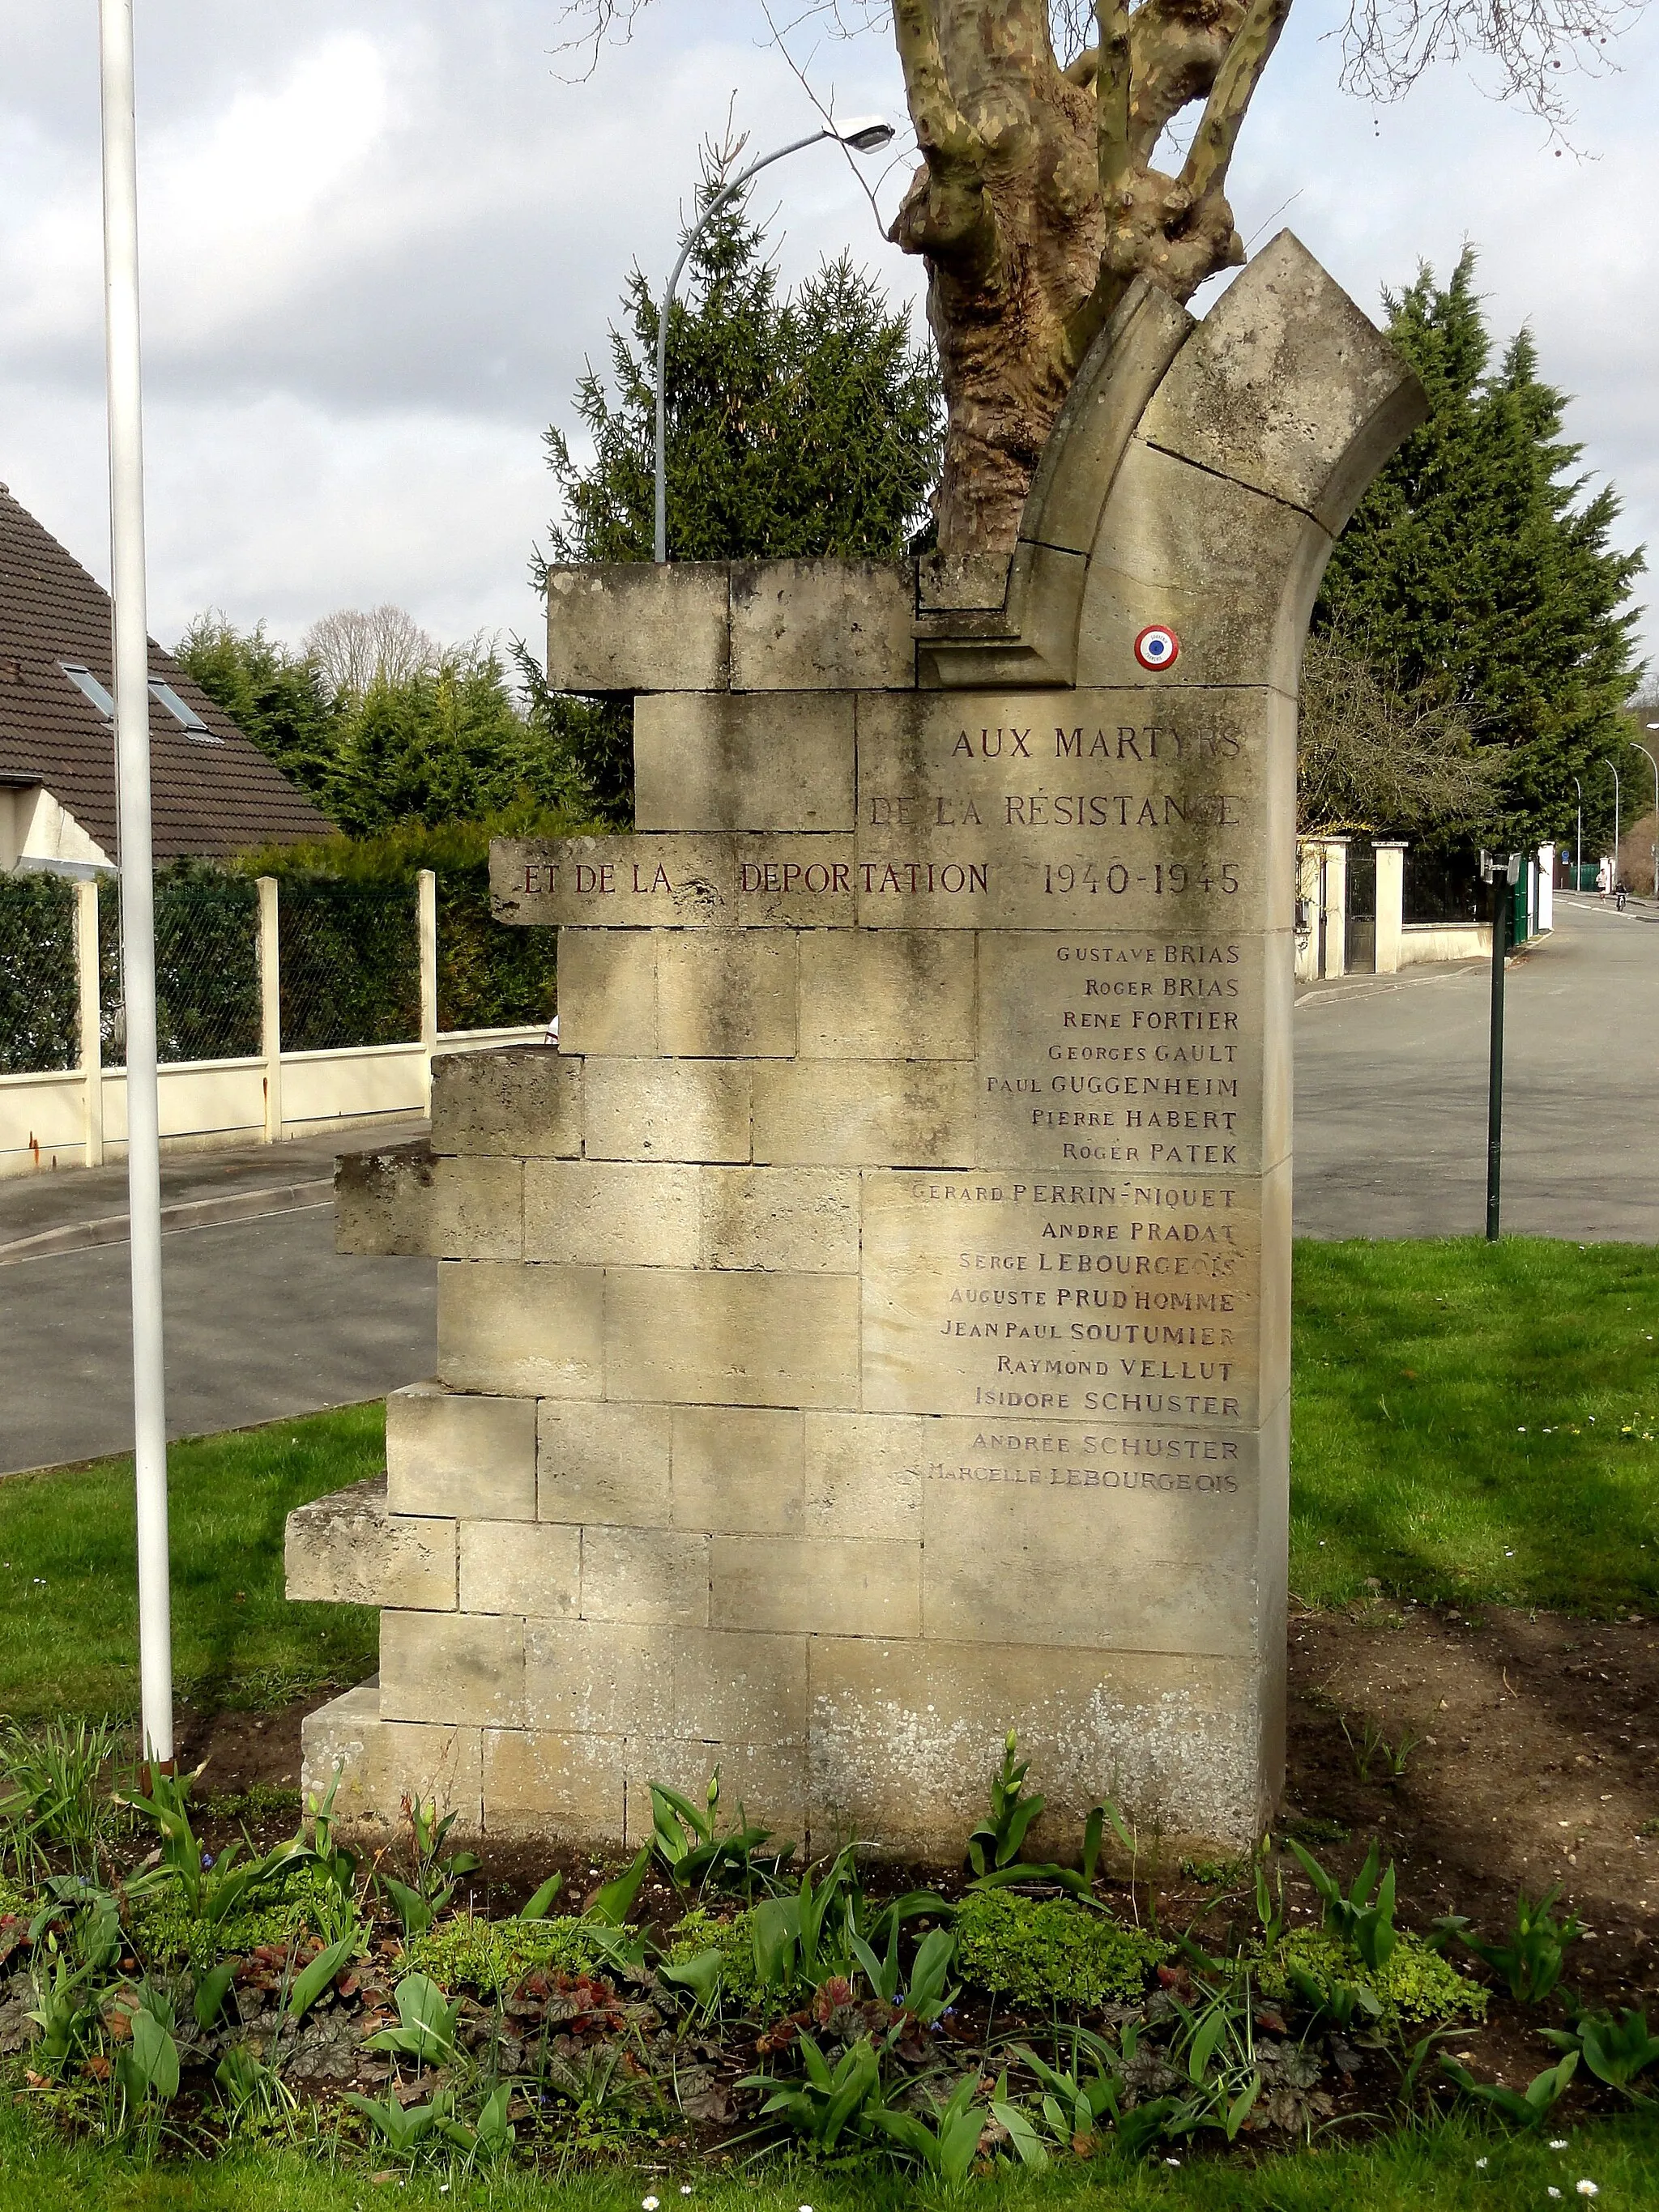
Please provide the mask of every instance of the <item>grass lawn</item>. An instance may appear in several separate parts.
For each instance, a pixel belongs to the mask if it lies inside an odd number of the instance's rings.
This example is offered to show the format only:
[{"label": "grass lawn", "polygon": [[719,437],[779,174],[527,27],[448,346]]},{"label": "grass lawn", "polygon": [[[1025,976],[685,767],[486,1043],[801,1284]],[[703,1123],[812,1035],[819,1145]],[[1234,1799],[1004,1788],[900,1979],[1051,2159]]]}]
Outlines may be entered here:
[{"label": "grass lawn", "polygon": [[[1518,1240],[1304,1243],[1297,1247],[1291,1587],[1311,1605],[1339,1604],[1364,1595],[1368,1577],[1402,1596],[1605,1612],[1659,1611],[1659,1256],[1653,1248]],[[292,1505],[373,1474],[382,1466],[383,1411],[375,1404],[175,1445],[170,1455],[176,1663],[181,1693],[198,1701],[275,1706],[319,1684],[362,1680],[376,1664],[374,1615],[365,1609],[289,1604],[283,1596],[283,1522]],[[0,1713],[130,1712],[137,1693],[131,1463],[122,1459],[0,1481]]]},{"label": "grass lawn", "polygon": [[1158,2160],[1133,2166],[1102,2159],[1030,2181],[1008,2168],[957,2195],[890,2175],[865,2177],[805,2166],[730,2176],[692,2166],[693,2195],[681,2197],[678,2174],[653,2167],[617,2175],[586,2172],[557,2183],[521,2170],[489,2179],[389,2170],[378,2187],[361,2164],[337,2169],[322,2155],[282,2150],[237,2154],[214,2163],[139,2167],[125,2156],[60,2149],[11,2112],[0,2113],[0,2212],[70,2212],[95,2203],[101,2212],[360,2212],[380,2201],[437,2212],[486,2203],[493,2212],[526,2212],[554,2203],[563,2212],[638,2212],[642,2188],[657,2193],[670,2212],[882,2212],[911,2205],[972,2204],[977,2212],[1065,2212],[1072,2207],[1127,2212],[1507,2212],[1516,2205],[1547,2207],[1552,2185],[1564,2205],[1586,2203],[1574,2186],[1583,2178],[1598,2184],[1597,2212],[1620,2212],[1659,2202],[1659,2122],[1643,2118],[1571,2130],[1565,2150],[1553,2152],[1541,2135],[1514,2139],[1483,2133],[1459,2121],[1381,2138],[1364,2148],[1297,2154],[1255,2163],[1184,2154],[1178,2168]]},{"label": "grass lawn", "polygon": [[1491,1247],[1482,1241],[1298,1243],[1295,1260],[1291,1587],[1311,1605],[1337,1604],[1364,1595],[1367,1577],[1418,1600],[1514,1604],[1595,1613],[1659,1608],[1659,1249],[1516,1238]]},{"label": "grass lawn", "polygon": [[[173,1445],[168,1455],[175,1674],[180,1694],[200,1702],[274,1707],[328,1680],[349,1686],[374,1671],[377,1616],[367,1608],[289,1603],[283,1594],[283,1522],[292,1507],[384,1468],[384,1407],[378,1403]],[[23,1719],[64,1712],[126,1714],[136,1711],[135,1508],[131,1461],[127,1457],[0,1480],[0,1711]]]}]

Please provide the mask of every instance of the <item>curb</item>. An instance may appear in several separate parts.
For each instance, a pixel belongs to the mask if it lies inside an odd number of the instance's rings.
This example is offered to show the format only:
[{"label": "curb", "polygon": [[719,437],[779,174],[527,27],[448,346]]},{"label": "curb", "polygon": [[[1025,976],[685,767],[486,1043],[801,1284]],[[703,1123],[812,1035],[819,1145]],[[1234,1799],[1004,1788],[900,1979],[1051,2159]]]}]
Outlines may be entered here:
[{"label": "curb", "polygon": [[[163,1234],[319,1206],[332,1202],[335,1185],[332,1177],[252,1192],[226,1194],[163,1208],[160,1220]],[[130,1215],[120,1213],[67,1224],[0,1245],[0,1267],[94,1247],[129,1241]]]}]

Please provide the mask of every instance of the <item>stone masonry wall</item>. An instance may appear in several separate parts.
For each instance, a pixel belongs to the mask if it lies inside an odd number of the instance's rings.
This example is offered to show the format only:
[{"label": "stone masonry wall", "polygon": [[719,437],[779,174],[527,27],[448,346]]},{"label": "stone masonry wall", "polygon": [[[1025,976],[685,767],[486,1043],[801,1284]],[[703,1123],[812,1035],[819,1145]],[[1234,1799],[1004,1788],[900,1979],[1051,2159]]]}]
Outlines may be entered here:
[{"label": "stone masonry wall", "polygon": [[[1012,562],[710,564],[562,570],[550,580],[550,675],[561,689],[634,694],[638,816],[633,836],[496,848],[497,916],[560,929],[560,1046],[440,1061],[429,1146],[342,1164],[344,1248],[439,1258],[439,1377],[390,1401],[386,1488],[320,1502],[289,1523],[290,1592],[382,1607],[380,1676],[307,1723],[308,1785],[339,1769],[347,1818],[389,1820],[405,1790],[436,1793],[484,1831],[633,1842],[650,1832],[649,1779],[696,1793],[717,1762],[727,1799],[817,1850],[850,1835],[920,1857],[956,1856],[1011,1723],[1049,1796],[1052,1848],[1105,1790],[1165,1831],[1238,1843],[1254,1833],[1279,1786],[1286,1525],[1295,683],[1305,620],[1334,529],[1422,405],[1415,383],[1366,320],[1287,235],[1261,255],[1203,323],[1139,287],[1086,365],[1046,456]],[[1166,665],[1138,658],[1154,624],[1179,642]]]}]

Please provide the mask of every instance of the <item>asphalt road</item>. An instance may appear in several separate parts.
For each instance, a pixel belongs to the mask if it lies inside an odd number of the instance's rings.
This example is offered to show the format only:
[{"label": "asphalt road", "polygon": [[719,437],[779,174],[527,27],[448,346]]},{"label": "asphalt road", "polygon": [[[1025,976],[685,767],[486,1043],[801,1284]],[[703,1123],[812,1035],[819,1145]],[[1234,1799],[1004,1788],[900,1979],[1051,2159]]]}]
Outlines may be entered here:
[{"label": "asphalt road", "polygon": [[[340,1258],[333,1253],[331,1208],[320,1194],[334,1146],[316,1141],[236,1156],[200,1153],[166,1163],[164,1203],[179,1212],[163,1246],[170,1431],[195,1435],[376,1396],[433,1372],[435,1358],[435,1266],[420,1259]],[[1298,1233],[1322,1237],[1479,1234],[1484,1225],[1489,963],[1316,988],[1296,1009],[1296,1223]],[[1659,908],[1632,906],[1622,917],[1594,901],[1558,899],[1556,934],[1509,969],[1504,1228],[1585,1241],[1659,1241],[1659,1151],[1653,1129],[1659,1091]],[[103,1218],[103,1237],[119,1236],[123,1170],[0,1182],[0,1474],[131,1448],[127,1247],[122,1241],[10,1260],[3,1249]],[[256,1219],[213,1219],[225,1206],[268,1203],[274,1209]]]},{"label": "asphalt road", "polygon": [[[170,1158],[165,1164],[163,1203],[197,1224],[170,1229],[162,1243],[168,1427],[172,1437],[202,1434],[371,1398],[432,1373],[435,1362],[435,1262],[417,1259],[341,1258],[333,1252],[332,1202],[319,1196],[319,1180],[331,1174],[333,1146],[308,1141],[244,1156],[206,1153]],[[3,1248],[117,1214],[125,1206],[124,1169],[0,1183],[0,1474],[131,1449],[130,1247],[123,1241],[9,1261]],[[199,1220],[228,1201],[256,1203],[261,1192],[278,1209],[250,1220]],[[343,1150],[370,1140],[350,1134],[337,1141]]]},{"label": "asphalt road", "polygon": [[[1485,1224],[1490,962],[1325,986],[1299,1000],[1295,1016],[1296,1061],[1294,1218],[1297,1233],[1321,1238],[1482,1234]],[[1510,965],[1506,984],[1503,1227],[1506,1231],[1586,1241],[1659,1241],[1659,907],[1632,904],[1622,915],[1594,898],[1556,896],[1554,933]]]}]

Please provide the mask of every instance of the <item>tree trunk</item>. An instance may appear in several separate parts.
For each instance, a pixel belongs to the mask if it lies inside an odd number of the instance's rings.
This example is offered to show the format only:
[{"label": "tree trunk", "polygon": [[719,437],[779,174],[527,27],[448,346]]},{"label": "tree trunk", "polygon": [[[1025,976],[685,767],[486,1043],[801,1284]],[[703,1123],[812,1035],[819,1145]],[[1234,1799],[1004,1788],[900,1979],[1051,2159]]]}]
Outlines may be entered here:
[{"label": "tree trunk", "polygon": [[[1089,344],[1132,280],[1144,272],[1184,301],[1206,277],[1244,258],[1222,185],[1239,122],[1290,0],[1144,0],[1136,10],[1097,0],[1100,43],[1062,71],[1053,52],[1046,0],[894,0],[895,32],[923,160],[890,234],[903,250],[922,255],[929,270],[928,312],[942,363],[949,422],[937,517],[941,549],[956,552],[1009,550],[1037,458]],[[1155,170],[1150,160],[1166,123],[1198,98],[1206,110],[1178,176]]]}]

